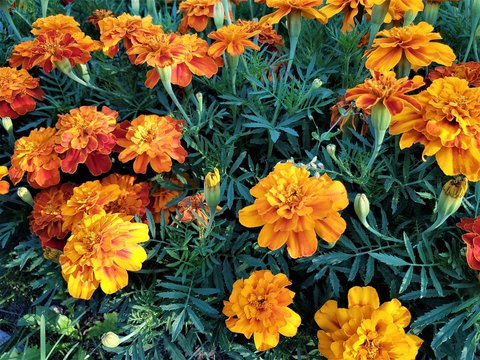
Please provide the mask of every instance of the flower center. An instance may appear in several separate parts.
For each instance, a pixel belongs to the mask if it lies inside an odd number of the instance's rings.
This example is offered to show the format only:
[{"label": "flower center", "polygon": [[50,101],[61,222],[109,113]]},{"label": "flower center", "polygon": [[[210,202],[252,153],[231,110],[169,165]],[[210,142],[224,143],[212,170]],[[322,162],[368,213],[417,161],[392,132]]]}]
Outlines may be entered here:
[{"label": "flower center", "polygon": [[379,349],[378,348],[374,343],[368,340],[366,340],[366,341],[363,346],[363,347],[366,352],[366,354],[365,355],[367,360],[372,360],[376,359],[378,352]]},{"label": "flower center", "polygon": [[301,202],[303,195],[301,190],[299,186],[295,184],[291,184],[293,185],[290,185],[285,196],[285,198],[284,203],[289,206],[291,207],[295,207]]}]

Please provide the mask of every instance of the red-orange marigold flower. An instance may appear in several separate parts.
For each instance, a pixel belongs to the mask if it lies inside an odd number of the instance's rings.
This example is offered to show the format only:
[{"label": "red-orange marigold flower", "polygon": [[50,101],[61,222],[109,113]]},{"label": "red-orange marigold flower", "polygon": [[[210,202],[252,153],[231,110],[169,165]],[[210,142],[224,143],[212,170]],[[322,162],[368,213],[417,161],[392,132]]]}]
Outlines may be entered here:
[{"label": "red-orange marigold flower", "polygon": [[341,31],[351,31],[355,27],[355,23],[354,19],[357,17],[358,13],[364,9],[369,10],[374,5],[367,0],[327,0],[326,5],[319,10],[328,20],[342,11],[344,15]]},{"label": "red-orange marigold flower", "polygon": [[9,192],[10,184],[6,181],[1,179],[8,175],[8,168],[5,166],[0,166],[0,195],[4,195],[8,193]]},{"label": "red-orange marigold flower", "polygon": [[259,44],[264,44],[280,46],[284,46],[284,42],[282,36],[277,33],[270,24],[265,22],[261,23],[257,21],[252,21],[242,20],[238,19],[237,24],[246,28],[246,32],[255,32],[260,29],[260,32],[257,36]]},{"label": "red-orange marigold flower", "polygon": [[427,77],[431,82],[439,78],[450,77],[455,77],[467,80],[470,87],[480,87],[480,62],[469,62],[454,64],[450,66],[445,66],[437,67],[430,71]]},{"label": "red-orange marigold flower", "polygon": [[101,184],[104,186],[115,184],[119,186],[120,194],[117,199],[105,205],[104,210],[110,213],[119,213],[125,215],[129,215],[133,216],[138,214],[141,218],[145,215],[146,209],[150,202],[149,196],[150,188],[147,182],[136,182],[136,177],[129,175],[112,174],[101,180]]},{"label": "red-orange marigold flower", "polygon": [[348,204],[346,189],[340,181],[332,181],[327,174],[318,177],[311,177],[307,169],[296,166],[289,162],[277,164],[272,172],[249,191],[255,199],[254,204],[241,209],[239,213],[239,220],[242,225],[248,227],[254,227],[263,226],[258,238],[259,245],[274,250],[278,249],[286,243],[289,254],[294,258],[313,255],[318,248],[317,235],[329,243],[336,242],[346,228],[346,222],[337,211],[344,209]]},{"label": "red-orange marigold flower", "polygon": [[40,239],[42,247],[54,248],[62,251],[66,241],[64,239],[69,231],[62,229],[63,221],[63,217],[61,213],[61,208],[73,194],[74,185],[67,183],[40,191],[34,198],[33,210],[30,219],[30,224],[32,232],[37,235]]},{"label": "red-orange marigold flower", "polygon": [[209,19],[213,17],[214,13],[214,5],[221,0],[184,0],[180,2],[178,13],[183,12],[183,16],[179,26],[179,30],[183,33],[187,33],[191,27],[192,28],[199,32],[203,31],[207,27]]},{"label": "red-orange marigold flower", "polygon": [[[194,220],[199,227],[204,227],[204,224],[208,225],[209,221],[210,209],[207,204],[203,193],[198,193],[192,196],[188,196],[181,200],[177,205],[177,210],[180,214],[179,221],[185,223],[193,222]],[[221,210],[221,207],[217,206],[216,211]],[[199,219],[200,218],[203,222],[203,224]]]},{"label": "red-orange marigold flower", "polygon": [[41,128],[32,130],[28,136],[16,140],[13,154],[11,160],[11,167],[9,171],[10,178],[15,185],[19,183],[26,171],[27,173],[27,180],[32,187],[37,188],[46,188],[60,183],[60,174],[59,169],[61,164],[61,160],[55,150],[55,134],[56,132],[54,128]]},{"label": "red-orange marigold flower", "polygon": [[117,158],[122,162],[127,162],[135,158],[133,166],[135,172],[144,174],[146,173],[148,164],[158,173],[170,171],[172,166],[172,158],[181,163],[185,160],[187,153],[181,144],[180,138],[182,134],[181,127],[183,123],[168,116],[148,115],[141,115],[132,121],[129,127],[125,138],[117,140],[118,145],[124,148]]},{"label": "red-orange marigold flower", "polygon": [[97,30],[101,29],[100,28],[98,24],[98,22],[106,18],[115,17],[115,15],[111,10],[103,9],[95,9],[90,17],[87,18],[86,21],[94,25]]},{"label": "red-orange marigold flower", "polygon": [[467,232],[467,233],[462,235],[462,238],[467,245],[466,258],[468,265],[474,270],[480,270],[480,217],[479,215],[476,219],[466,218],[462,218],[460,222],[457,225],[458,227]]},{"label": "red-orange marigold flower", "polygon": [[402,112],[405,104],[414,108],[420,111],[421,106],[414,98],[405,94],[419,88],[424,85],[422,77],[416,76],[411,80],[405,77],[397,80],[394,72],[390,71],[381,74],[380,72],[372,71],[373,78],[367,79],[362,83],[353,88],[346,91],[345,98],[346,101],[356,100],[356,106],[362,109],[366,112],[369,112],[373,106],[380,102],[387,108],[391,115],[395,115]]},{"label": "red-orange marigold flower", "polygon": [[24,69],[17,70],[9,67],[0,67],[0,117],[9,117],[13,119],[32,111],[36,108],[36,104],[35,99],[39,100],[43,100],[44,94],[40,87],[38,78],[34,78]]},{"label": "red-orange marigold flower", "polygon": [[62,274],[68,285],[68,291],[72,297],[89,300],[99,285],[104,293],[111,294],[128,285],[128,271],[139,271],[147,257],[146,251],[138,244],[149,240],[148,228],[146,224],[129,222],[134,217],[117,214],[99,214],[88,216],[76,223],[64,249],[64,253],[60,256],[59,261],[62,268]]},{"label": "red-orange marigold flower", "polygon": [[260,22],[267,22],[272,25],[278,23],[285,16],[291,13],[299,13],[303,17],[309,19],[316,19],[324,24],[327,23],[327,16],[315,7],[323,5],[323,0],[266,0],[266,7],[278,9],[272,13],[268,14],[261,18]]},{"label": "red-orange marigold flower", "polygon": [[221,57],[226,50],[230,56],[237,56],[243,54],[246,48],[251,48],[255,50],[260,50],[259,46],[253,43],[250,39],[259,34],[262,30],[258,29],[249,31],[249,27],[236,24],[231,24],[208,34],[208,37],[215,40],[208,50],[209,55],[215,58]]},{"label": "red-orange marigold flower", "polygon": [[380,71],[381,72],[393,69],[400,61],[404,56],[414,69],[429,65],[433,62],[445,65],[451,65],[456,57],[453,50],[447,45],[431,41],[442,39],[439,33],[432,33],[434,27],[425,22],[421,22],[404,27],[394,27],[388,30],[380,31],[374,41],[372,48],[366,52],[367,60],[365,65],[368,69]]},{"label": "red-orange marigold flower", "polygon": [[[368,129],[368,120],[369,113],[360,108],[357,108],[354,101],[347,102],[344,97],[340,97],[337,101],[335,105],[330,108],[331,112],[331,116],[330,125],[332,127],[338,125],[341,131],[345,131],[345,128],[351,127],[352,128],[363,136],[367,133]],[[357,130],[357,127],[361,125],[360,131]],[[343,109],[342,113],[339,109]]]},{"label": "red-orange marigold flower", "polygon": [[118,113],[105,106],[103,106],[101,111],[97,111],[97,106],[83,106],[79,108],[70,110],[69,114],[59,115],[56,127],[58,129],[56,140],[57,145],[55,149],[59,154],[63,154],[62,159],[62,171],[72,174],[76,172],[79,164],[85,163],[92,175],[97,176],[110,170],[112,166],[112,163],[109,155],[116,144],[116,139],[113,133],[116,127]]},{"label": "red-orange marigold flower", "polygon": [[[153,215],[155,223],[160,223],[162,210],[163,211],[166,224],[169,223],[169,219],[170,213],[175,212],[177,206],[166,206],[168,204],[182,193],[181,186],[182,188],[182,184],[176,177],[170,176],[167,180],[172,183],[172,186],[156,186],[152,184],[153,190],[151,194],[151,204],[149,208]],[[175,186],[180,188],[176,189],[174,188]]]}]

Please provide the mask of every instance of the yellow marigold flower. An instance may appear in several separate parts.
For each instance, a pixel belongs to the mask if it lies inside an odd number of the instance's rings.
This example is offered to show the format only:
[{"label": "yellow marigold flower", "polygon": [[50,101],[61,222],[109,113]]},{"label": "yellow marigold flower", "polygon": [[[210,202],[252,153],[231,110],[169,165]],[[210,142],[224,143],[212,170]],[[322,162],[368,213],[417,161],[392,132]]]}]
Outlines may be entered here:
[{"label": "yellow marigold flower", "polygon": [[4,195],[8,193],[9,192],[10,184],[6,181],[1,179],[8,175],[8,168],[5,166],[0,166],[0,195]]},{"label": "yellow marigold flower", "polygon": [[244,334],[249,340],[253,334],[256,348],[261,352],[275,347],[279,344],[279,334],[289,337],[294,337],[302,320],[299,315],[287,306],[293,303],[294,292],[285,288],[291,284],[286,275],[281,273],[274,275],[268,270],[260,270],[252,273],[248,279],[240,279],[235,282],[229,300],[224,302],[223,314],[227,315],[226,326],[230,331]]},{"label": "yellow marigold flower", "polygon": [[315,7],[323,5],[323,0],[266,0],[266,7],[278,9],[272,13],[265,15],[259,22],[268,22],[270,25],[278,23],[284,17],[292,13],[292,14],[296,13],[307,19],[315,19],[323,23],[327,23],[327,16]]},{"label": "yellow marigold flower", "polygon": [[242,54],[245,52],[245,48],[251,48],[255,50],[260,50],[259,46],[253,43],[250,39],[259,34],[262,30],[253,30],[246,26],[235,24],[231,24],[208,34],[208,37],[214,40],[214,42],[210,47],[208,51],[209,55],[215,58],[220,58],[225,51],[232,56],[237,56]]},{"label": "yellow marigold flower", "polygon": [[346,228],[346,222],[337,211],[344,209],[348,204],[346,189],[340,181],[332,181],[328,175],[324,174],[318,178],[310,176],[309,172],[304,168],[300,168],[289,162],[277,164],[272,172],[249,191],[256,198],[254,204],[241,209],[239,213],[239,220],[242,225],[248,227],[254,227],[263,226],[258,238],[259,245],[274,250],[278,249],[286,243],[289,254],[293,258],[313,255],[317,249],[317,235],[329,243],[337,241]]},{"label": "yellow marigold flower", "polygon": [[19,70],[8,67],[0,67],[0,118],[8,117],[13,119],[32,111],[36,108],[36,104],[35,100],[42,100],[45,94],[40,87],[38,78],[34,78],[24,69]]},{"label": "yellow marigold flower", "polygon": [[431,82],[439,78],[450,77],[455,77],[467,80],[470,87],[480,87],[480,62],[471,62],[459,63],[448,66],[437,67],[430,71],[427,77]]},{"label": "yellow marigold flower", "polygon": [[32,187],[37,188],[46,188],[60,183],[60,174],[59,170],[61,161],[54,149],[55,147],[55,134],[56,132],[54,128],[41,128],[32,130],[28,136],[16,140],[13,154],[11,160],[11,167],[9,171],[10,178],[15,185],[19,183],[27,171],[27,180]]},{"label": "yellow marigold flower", "polygon": [[405,108],[403,112],[393,117],[389,132],[393,135],[403,134],[400,140],[400,149],[411,147],[415,143],[420,143],[425,146],[422,156],[435,156],[439,166],[444,173],[451,176],[462,174],[466,176],[469,181],[480,181],[480,88],[469,88],[467,80],[451,77],[436,79],[428,88],[413,97],[422,105],[420,110],[409,107]]},{"label": "yellow marigold flower", "polygon": [[220,201],[220,183],[221,179],[220,174],[216,167],[213,172],[209,172],[205,177],[204,184],[204,195],[207,203],[210,208],[216,208]]},{"label": "yellow marigold flower", "polygon": [[442,38],[439,33],[432,33],[433,27],[429,24],[425,22],[420,22],[419,24],[402,27],[394,27],[388,30],[380,31],[374,41],[372,48],[366,52],[367,59],[366,66],[368,69],[375,70],[382,72],[393,69],[400,61],[404,56],[414,69],[421,67],[427,66],[434,62],[445,65],[451,65],[456,57],[453,51],[449,46],[440,43],[432,42],[432,40],[438,40]]},{"label": "yellow marigold flower", "polygon": [[146,115],[141,115],[135,119],[131,123],[124,138],[118,139],[117,144],[125,149],[120,153],[118,159],[122,162],[127,162],[135,158],[133,168],[136,173],[146,174],[148,163],[158,173],[167,172],[171,170],[172,164],[172,158],[181,163],[185,160],[187,153],[181,144],[180,138],[182,134],[181,127],[183,122],[174,119],[168,116]]},{"label": "yellow marigold flower", "polygon": [[75,224],[64,248],[64,252],[59,259],[62,270],[62,275],[68,284],[68,291],[72,297],[88,300],[99,285],[105,294],[112,294],[128,285],[128,271],[139,271],[147,257],[145,250],[138,243],[149,241],[148,226],[142,223],[131,223],[132,216],[126,216],[119,214],[99,214],[87,216]]},{"label": "yellow marigold flower", "polygon": [[337,301],[331,300],[327,301],[315,314],[315,320],[321,330],[317,334],[319,340],[318,347],[321,354],[329,360],[385,359],[408,360],[414,360],[423,340],[414,335],[406,334],[404,329],[409,325],[411,318],[410,312],[397,299],[393,299],[380,305],[378,294],[373,287],[356,287],[350,289],[348,293],[348,308],[338,308]]},{"label": "yellow marigold flower", "polygon": [[373,78],[364,80],[364,83],[358,85],[354,88],[347,90],[345,97],[346,101],[356,100],[356,106],[368,113],[378,103],[382,103],[387,108],[391,115],[395,115],[402,112],[405,104],[414,108],[420,111],[421,106],[413,97],[406,95],[406,93],[417,89],[424,85],[423,80],[421,76],[415,76],[411,81],[407,78],[402,78],[397,80],[394,72],[388,71],[382,74],[376,71],[372,71]]},{"label": "yellow marigold flower", "polygon": [[101,184],[104,186],[115,184],[119,186],[120,194],[117,199],[105,205],[104,210],[110,213],[119,213],[125,215],[129,215],[133,216],[137,214],[141,217],[145,216],[146,209],[150,202],[149,195],[150,187],[147,182],[136,182],[137,178],[134,176],[128,175],[112,174],[101,180]]},{"label": "yellow marigold flower", "polygon": [[198,32],[205,30],[208,24],[209,18],[213,18],[214,12],[214,7],[217,2],[220,2],[220,0],[182,0],[179,5],[178,13],[183,12],[183,16],[179,26],[179,30],[183,33],[187,33],[191,27]]},{"label": "yellow marigold flower", "polygon": [[96,106],[83,106],[73,109],[67,114],[59,115],[56,127],[58,130],[56,137],[56,141],[57,145],[55,149],[59,154],[63,154],[62,159],[62,171],[72,174],[76,172],[79,164],[85,163],[91,174],[97,176],[110,170],[112,166],[112,163],[109,155],[116,144],[116,139],[113,133],[116,127],[118,113],[105,106],[98,112]]},{"label": "yellow marigold flower", "polygon": [[67,202],[61,208],[61,212],[64,221],[62,226],[62,230],[71,230],[74,225],[82,220],[85,216],[89,216],[97,214],[105,214],[105,207],[110,203],[118,199],[121,194],[120,186],[116,184],[112,184],[104,186],[97,180],[83,183],[73,189],[73,194]]}]

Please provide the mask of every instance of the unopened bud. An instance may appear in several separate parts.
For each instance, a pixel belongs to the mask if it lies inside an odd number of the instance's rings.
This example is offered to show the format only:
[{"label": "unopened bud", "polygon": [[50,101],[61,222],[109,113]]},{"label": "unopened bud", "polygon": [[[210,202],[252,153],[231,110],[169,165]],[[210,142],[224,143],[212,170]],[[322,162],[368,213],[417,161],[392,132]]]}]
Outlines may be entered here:
[{"label": "unopened bud", "polygon": [[370,204],[368,199],[366,195],[362,193],[361,194],[357,194],[354,200],[354,208],[355,212],[362,223],[366,222],[366,219],[370,211]]},{"label": "unopened bud", "polygon": [[197,109],[199,113],[203,112],[203,94],[200,92],[199,92],[195,94],[196,100],[197,98],[198,105]]},{"label": "unopened bud", "polygon": [[322,87],[323,83],[319,78],[315,78],[317,79],[314,79],[312,83],[312,87],[315,89],[320,89],[318,88]]},{"label": "unopened bud", "polygon": [[72,69],[72,67],[68,59],[66,58],[61,59],[63,60],[58,61],[54,61],[54,65],[63,73],[67,75],[68,75],[71,73]]},{"label": "unopened bud", "polygon": [[134,15],[139,15],[140,9],[140,4],[139,0],[131,0],[131,4],[132,10]]},{"label": "unopened bud", "polygon": [[84,64],[78,64],[77,63],[76,68],[81,77],[85,82],[90,83],[90,75],[87,66]]},{"label": "unopened bud", "polygon": [[204,194],[206,202],[210,210],[214,212],[220,201],[220,184],[221,178],[219,172],[216,167],[213,172],[209,172],[205,177],[204,186]]},{"label": "unopened bud", "polygon": [[8,132],[6,133],[13,134],[13,125],[12,121],[10,117],[3,117],[2,120],[2,124],[3,128]]},{"label": "unopened bud", "polygon": [[391,0],[385,0],[382,2],[381,0],[379,1],[374,1],[374,4],[372,8],[371,23],[380,25],[383,24],[384,20],[389,8]]},{"label": "unopened bud", "polygon": [[108,332],[103,334],[101,339],[102,345],[108,348],[114,348],[118,347],[121,343],[122,342],[118,335],[112,332]]},{"label": "unopened bud", "polygon": [[54,248],[47,247],[43,247],[43,252],[44,258],[53,262],[58,263],[59,261],[59,257],[62,253],[63,252],[59,250]]},{"label": "unopened bud", "polygon": [[336,157],[336,145],[334,144],[328,144],[326,147],[327,152],[332,158]]},{"label": "unopened bud", "polygon": [[443,216],[447,217],[453,214],[458,210],[461,205],[463,199],[468,189],[468,180],[465,178],[458,177],[454,179],[449,181],[443,186],[442,191],[439,198],[438,203],[437,209],[439,216]]},{"label": "unopened bud", "polygon": [[21,200],[30,205],[33,207],[34,203],[32,196],[29,190],[25,187],[19,187],[17,190],[17,194],[20,198]]},{"label": "unopened bud", "polygon": [[418,13],[416,12],[410,11],[412,10],[407,10],[404,15],[404,22],[403,26],[409,26],[415,19]]},{"label": "unopened bud", "polygon": [[215,25],[218,30],[224,26],[225,13],[225,10],[223,5],[221,1],[217,1],[217,2],[214,6],[213,16]]}]

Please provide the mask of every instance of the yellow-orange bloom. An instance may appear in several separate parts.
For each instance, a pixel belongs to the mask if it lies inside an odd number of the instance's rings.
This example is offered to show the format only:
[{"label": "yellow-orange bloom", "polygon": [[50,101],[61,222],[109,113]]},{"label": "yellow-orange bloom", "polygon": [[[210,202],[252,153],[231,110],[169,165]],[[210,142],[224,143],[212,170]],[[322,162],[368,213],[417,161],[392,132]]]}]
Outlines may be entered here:
[{"label": "yellow-orange bloom", "polygon": [[358,13],[364,9],[371,11],[372,4],[367,0],[327,0],[326,6],[322,7],[320,11],[328,20],[342,11],[344,15],[341,31],[351,31],[355,26],[355,19]]},{"label": "yellow-orange bloom", "polygon": [[86,182],[78,186],[73,189],[73,194],[61,208],[61,213],[63,217],[63,221],[62,230],[66,231],[70,231],[74,225],[81,221],[84,217],[99,214],[104,214],[106,213],[105,209],[108,204],[118,199],[121,194],[120,186],[116,184],[111,184],[104,186],[98,180]]},{"label": "yellow-orange bloom", "polygon": [[0,118],[5,117],[9,117],[13,119],[32,111],[36,108],[36,104],[35,99],[42,100],[45,94],[40,87],[38,78],[34,78],[24,69],[19,70],[8,67],[0,67]]},{"label": "yellow-orange bloom", "polygon": [[251,48],[255,50],[260,50],[259,46],[253,43],[250,39],[259,34],[262,31],[259,29],[255,30],[249,29],[249,26],[244,26],[236,24],[231,24],[208,34],[208,37],[214,40],[214,42],[210,47],[208,51],[209,55],[215,58],[221,57],[225,51],[232,56],[237,56],[242,54],[245,52],[245,48]]},{"label": "yellow-orange bloom", "polygon": [[435,156],[439,166],[444,173],[451,176],[463,174],[471,181],[480,181],[480,88],[469,88],[467,80],[451,77],[435,79],[428,88],[413,97],[422,105],[420,110],[408,107],[401,113],[393,117],[390,127],[390,133],[394,135],[401,134],[400,145],[401,149],[407,148],[416,143],[424,144],[423,156]]},{"label": "yellow-orange bloom", "polygon": [[209,19],[213,18],[214,12],[214,5],[221,0],[184,0],[180,2],[178,13],[183,12],[183,16],[179,26],[179,30],[183,33],[187,33],[191,27],[196,30],[194,31],[200,32],[206,29]]},{"label": "yellow-orange bloom", "polygon": [[90,17],[87,18],[86,21],[94,25],[97,30],[101,30],[98,24],[98,22],[106,18],[114,18],[115,14],[110,10],[104,9],[95,9]]},{"label": "yellow-orange bloom", "polygon": [[439,33],[432,33],[433,27],[424,21],[418,24],[414,24],[404,27],[394,27],[388,30],[380,31],[374,41],[372,48],[366,52],[367,60],[365,65],[368,69],[375,70],[382,72],[393,69],[400,61],[404,56],[414,69],[421,67],[427,66],[434,62],[445,65],[451,65],[456,57],[453,51],[448,45],[432,42],[432,40],[442,39]]},{"label": "yellow-orange bloom", "polygon": [[424,10],[424,4],[422,0],[391,0],[389,6],[388,11],[384,19],[384,23],[390,23],[393,21],[398,21],[404,18],[406,12],[409,11],[413,13],[417,13]]},{"label": "yellow-orange bloom", "polygon": [[28,136],[16,140],[13,154],[11,160],[11,167],[9,171],[10,178],[15,185],[20,182],[27,171],[27,180],[32,187],[37,188],[46,188],[60,183],[60,174],[59,169],[62,162],[54,150],[55,146],[55,134],[56,132],[54,128],[40,128],[32,130]]},{"label": "yellow-orange bloom", "polygon": [[371,108],[380,102],[387,108],[391,115],[395,115],[402,112],[405,104],[419,110],[421,106],[414,98],[405,94],[419,88],[425,84],[421,76],[416,76],[411,80],[405,77],[397,80],[394,72],[389,71],[382,74],[376,71],[372,71],[373,78],[364,80],[364,83],[358,85],[354,88],[347,90],[345,97],[346,101],[356,100],[356,106],[366,112],[370,112]]},{"label": "yellow-orange bloom", "polygon": [[318,347],[321,354],[329,360],[389,359],[404,360],[414,360],[423,340],[416,336],[406,333],[404,329],[409,325],[411,318],[410,312],[397,299],[393,299],[380,305],[379,297],[375,289],[371,287],[356,287],[350,289],[348,293],[348,308],[339,308],[336,300],[329,300],[315,313],[315,320],[321,329],[317,334],[319,340]]},{"label": "yellow-orange bloom", "polygon": [[82,30],[80,29],[80,25],[73,17],[61,14],[57,14],[47,17],[38,19],[32,23],[32,28],[31,33],[36,36],[46,33],[50,31],[58,31],[64,33],[68,33],[72,34],[77,33],[82,33]]},{"label": "yellow-orange bloom", "polygon": [[431,82],[439,78],[450,77],[455,77],[467,80],[470,87],[480,87],[480,62],[471,62],[461,63],[455,64],[448,66],[437,67],[430,71],[427,77]]},{"label": "yellow-orange bloom", "polygon": [[257,21],[251,21],[243,20],[239,19],[235,24],[246,27],[246,32],[255,32],[259,30],[261,31],[255,36],[258,37],[258,41],[260,44],[264,44],[281,46],[285,45],[282,36],[277,33],[270,24],[265,22],[261,23]]},{"label": "yellow-orange bloom", "polygon": [[138,214],[141,218],[145,215],[146,209],[150,202],[149,196],[150,186],[145,182],[136,182],[136,177],[129,175],[112,174],[101,180],[101,184],[104,186],[115,184],[119,186],[120,194],[117,199],[105,205],[104,210],[110,213],[119,213],[125,215],[129,215],[133,216]]},{"label": "yellow-orange bloom", "polygon": [[139,271],[147,257],[145,250],[138,244],[149,240],[148,225],[141,223],[131,223],[132,216],[126,216],[119,214],[99,214],[97,215],[87,216],[75,225],[64,249],[64,253],[60,256],[59,261],[62,268],[62,275],[68,284],[68,291],[72,297],[89,300],[99,285],[104,293],[112,294],[128,285],[128,271]]},{"label": "yellow-orange bloom", "polygon": [[5,166],[0,166],[0,195],[4,195],[8,193],[9,192],[10,184],[6,181],[1,179],[8,175],[8,168]]},{"label": "yellow-orange bloom", "polygon": [[97,106],[84,106],[70,110],[69,114],[59,115],[56,127],[58,130],[56,137],[56,145],[55,149],[57,153],[62,154],[62,171],[72,174],[76,172],[79,164],[85,163],[91,174],[97,176],[110,170],[112,166],[112,163],[109,155],[116,144],[116,139],[113,133],[116,127],[118,113],[105,106],[103,106],[101,111],[97,111]]},{"label": "yellow-orange bloom", "polygon": [[136,173],[146,174],[148,163],[158,173],[167,172],[171,170],[173,158],[182,164],[185,160],[187,153],[181,144],[180,138],[182,134],[181,127],[183,122],[174,119],[168,116],[148,115],[141,115],[132,121],[127,131],[125,138],[117,139],[117,144],[125,149],[120,152],[118,159],[122,162],[127,162],[135,158],[133,168]]},{"label": "yellow-orange bloom", "polygon": [[241,209],[239,213],[239,220],[242,225],[248,227],[254,227],[263,226],[258,238],[259,245],[274,250],[278,249],[286,243],[289,254],[293,258],[313,255],[317,249],[317,235],[329,243],[336,242],[346,228],[346,222],[337,211],[344,209],[348,204],[346,189],[340,181],[332,181],[327,174],[318,177],[311,177],[307,170],[296,166],[289,162],[277,164],[272,172],[249,191],[255,199],[254,204]]},{"label": "yellow-orange bloom", "polygon": [[34,202],[32,214],[30,218],[30,225],[32,232],[39,237],[42,247],[54,248],[62,251],[66,241],[63,239],[69,234],[67,230],[62,229],[63,221],[63,217],[61,211],[62,207],[73,194],[74,185],[67,183],[40,191],[34,198]]},{"label": "yellow-orange bloom", "polygon": [[324,24],[328,22],[327,16],[315,7],[323,5],[323,0],[266,0],[266,7],[278,9],[272,13],[268,14],[261,18],[260,22],[267,22],[271,25],[278,23],[284,17],[292,13],[298,13],[303,17],[309,19],[316,19]]},{"label": "yellow-orange bloom", "polygon": [[286,288],[291,283],[285,274],[280,273],[274,276],[269,270],[260,270],[252,273],[248,279],[240,279],[235,281],[229,300],[224,302],[223,314],[227,315],[226,326],[230,331],[244,334],[249,340],[253,334],[256,348],[261,352],[275,347],[279,344],[279,334],[289,337],[295,336],[298,328],[301,323],[301,319],[299,315],[288,307],[293,302],[294,292]]}]

